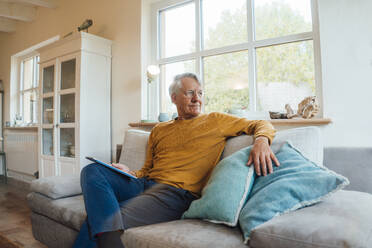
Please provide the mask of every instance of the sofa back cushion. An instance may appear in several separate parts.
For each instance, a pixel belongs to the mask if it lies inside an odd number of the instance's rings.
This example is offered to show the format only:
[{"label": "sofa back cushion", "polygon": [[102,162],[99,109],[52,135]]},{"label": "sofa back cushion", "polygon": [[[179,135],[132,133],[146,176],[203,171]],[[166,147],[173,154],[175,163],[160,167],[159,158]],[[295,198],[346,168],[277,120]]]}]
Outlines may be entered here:
[{"label": "sofa back cushion", "polygon": [[127,165],[131,170],[137,170],[141,169],[144,164],[146,157],[146,152],[149,135],[150,133],[145,131],[134,129],[130,129],[126,131],[122,149],[119,161],[119,163]]},{"label": "sofa back cushion", "polygon": [[[286,141],[290,141],[291,144],[301,151],[303,155],[310,159],[312,161],[320,165],[323,163],[323,144],[319,127],[302,127],[300,128],[296,128],[279,131],[276,135],[271,146],[274,153],[278,152],[280,148]],[[245,147],[252,145],[253,141],[253,137],[246,135],[241,135],[241,136],[230,138],[228,139],[223,153],[221,158],[224,158]]]},{"label": "sofa back cushion", "polygon": [[[274,153],[278,151],[285,141],[289,141],[302,152],[302,154],[314,162],[320,165],[323,163],[323,145],[321,137],[320,129],[316,127],[302,127],[300,128],[295,128],[277,132],[276,136],[273,141],[272,148]],[[128,166],[133,170],[139,170],[144,164],[146,156],[146,151],[149,134],[149,132],[135,129],[128,129],[126,132],[119,162]],[[221,158],[222,159],[245,147],[252,145],[253,141],[253,137],[249,135],[241,135],[241,136],[229,138],[227,142]]]}]

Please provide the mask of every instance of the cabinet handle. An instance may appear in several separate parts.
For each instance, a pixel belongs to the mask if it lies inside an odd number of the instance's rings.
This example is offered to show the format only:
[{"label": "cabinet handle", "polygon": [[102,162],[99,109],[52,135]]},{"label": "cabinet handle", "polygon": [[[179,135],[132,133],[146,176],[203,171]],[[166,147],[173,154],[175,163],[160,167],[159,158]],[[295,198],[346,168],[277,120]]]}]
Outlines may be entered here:
[{"label": "cabinet handle", "polygon": [[56,124],[56,128],[60,127],[59,126],[59,124]]}]

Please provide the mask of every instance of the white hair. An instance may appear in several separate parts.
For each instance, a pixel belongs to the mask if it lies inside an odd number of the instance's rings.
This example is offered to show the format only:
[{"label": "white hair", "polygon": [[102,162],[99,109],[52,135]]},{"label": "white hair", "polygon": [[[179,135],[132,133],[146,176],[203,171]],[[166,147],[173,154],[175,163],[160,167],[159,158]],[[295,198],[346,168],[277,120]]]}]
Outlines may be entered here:
[{"label": "white hair", "polygon": [[177,94],[181,88],[182,87],[181,82],[182,79],[185,78],[191,78],[195,80],[200,86],[201,84],[197,75],[196,74],[187,72],[188,73],[185,73],[179,74],[175,76],[172,83],[169,87],[169,94],[171,97],[173,93]]}]

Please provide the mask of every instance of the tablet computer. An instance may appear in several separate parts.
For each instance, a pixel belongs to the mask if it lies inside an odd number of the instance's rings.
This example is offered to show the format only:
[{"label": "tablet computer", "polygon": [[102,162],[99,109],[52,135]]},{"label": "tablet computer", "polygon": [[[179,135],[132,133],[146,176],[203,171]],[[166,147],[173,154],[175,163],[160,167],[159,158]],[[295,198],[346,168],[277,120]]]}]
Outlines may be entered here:
[{"label": "tablet computer", "polygon": [[87,157],[85,158],[91,161],[102,165],[113,170],[126,176],[134,179],[137,179],[137,177],[133,175],[123,171],[116,168],[111,165],[96,159],[92,157]]}]

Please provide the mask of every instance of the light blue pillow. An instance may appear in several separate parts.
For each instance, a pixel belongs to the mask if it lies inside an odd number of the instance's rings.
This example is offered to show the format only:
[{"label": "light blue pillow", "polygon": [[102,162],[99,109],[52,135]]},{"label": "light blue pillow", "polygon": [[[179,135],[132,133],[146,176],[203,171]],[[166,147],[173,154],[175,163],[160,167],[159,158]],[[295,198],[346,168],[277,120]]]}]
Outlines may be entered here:
[{"label": "light blue pillow", "polygon": [[201,219],[215,223],[221,223],[230,226],[236,226],[239,216],[241,210],[253,185],[255,175],[253,166],[248,167],[246,164],[252,147],[244,148],[225,158],[216,165],[207,184],[203,189],[201,198],[192,202],[188,210],[183,214],[183,218],[196,218]]},{"label": "light blue pillow", "polygon": [[324,167],[318,165],[306,158],[296,149],[290,143],[285,143],[276,154],[280,163],[279,167],[274,166],[273,173],[263,177],[257,177],[251,191],[249,198],[241,212],[239,218],[239,224],[242,230],[244,238],[244,243],[248,242],[250,233],[253,229],[276,216],[317,203],[326,197],[349,184],[348,179]]}]

